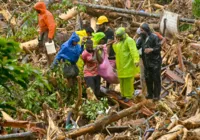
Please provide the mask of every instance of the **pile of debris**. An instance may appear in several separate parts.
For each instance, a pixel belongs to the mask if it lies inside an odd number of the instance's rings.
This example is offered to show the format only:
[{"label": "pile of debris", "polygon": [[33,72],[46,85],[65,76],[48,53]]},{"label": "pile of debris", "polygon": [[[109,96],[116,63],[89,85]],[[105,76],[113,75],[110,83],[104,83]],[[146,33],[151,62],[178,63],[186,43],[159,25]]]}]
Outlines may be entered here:
[{"label": "pile of debris", "polygon": [[[168,37],[166,42],[162,47],[162,56],[163,60],[162,75],[162,85],[161,100],[157,102],[146,100],[142,94],[136,94],[134,100],[128,103],[121,102],[116,98],[119,93],[116,85],[115,91],[111,91],[104,93],[113,103],[106,115],[101,113],[95,121],[85,125],[84,121],[84,117],[79,110],[83,102],[82,97],[82,93],[81,78],[79,78],[79,91],[78,98],[73,108],[67,107],[56,110],[50,108],[47,104],[43,104],[43,111],[38,115],[23,109],[18,110],[17,119],[12,119],[9,115],[2,111],[3,118],[0,122],[0,132],[2,135],[0,139],[56,139],[60,140],[69,139],[75,139],[116,140],[121,139],[126,140],[130,139],[161,140],[165,139],[170,140],[174,140],[178,138],[185,140],[194,140],[200,138],[200,87],[200,64],[199,51],[200,45],[198,42],[199,23],[197,21],[195,25],[191,24],[192,29],[185,32],[178,33]],[[63,39],[61,43],[65,41],[69,37],[72,30],[80,28],[80,23],[78,19],[82,18],[83,24],[90,24],[96,30],[95,22],[97,17],[103,14],[109,17],[111,27],[116,28],[122,25],[126,27],[130,36],[134,36],[136,30],[143,21],[147,22],[156,30],[160,29],[159,19],[156,14],[162,14],[162,10],[167,9],[178,14],[181,17],[185,16],[192,17],[191,10],[181,10],[180,5],[191,8],[191,3],[184,0],[179,1],[173,0],[170,4],[163,6],[149,0],[142,2],[139,0],[132,3],[128,0],[125,2],[122,0],[112,1],[104,0],[92,4],[98,4],[125,9],[136,9],[137,11],[144,12],[156,13],[154,17],[141,17],[137,15],[133,15],[115,12],[107,10],[97,9],[86,6],[86,12],[79,12],[75,6],[65,14],[60,13],[60,18],[68,21],[69,25],[64,29],[59,30],[60,34],[55,37],[59,40]],[[45,65],[46,61],[45,57],[40,58],[34,51],[37,47],[37,38],[28,42],[21,43],[21,47],[29,54],[29,61],[34,65],[40,67]],[[13,134],[6,135],[5,127],[17,128]],[[70,131],[66,131],[65,127],[70,121],[73,126]],[[136,80],[135,86],[138,90],[140,88]],[[23,115],[26,115],[28,119],[22,121]]]}]

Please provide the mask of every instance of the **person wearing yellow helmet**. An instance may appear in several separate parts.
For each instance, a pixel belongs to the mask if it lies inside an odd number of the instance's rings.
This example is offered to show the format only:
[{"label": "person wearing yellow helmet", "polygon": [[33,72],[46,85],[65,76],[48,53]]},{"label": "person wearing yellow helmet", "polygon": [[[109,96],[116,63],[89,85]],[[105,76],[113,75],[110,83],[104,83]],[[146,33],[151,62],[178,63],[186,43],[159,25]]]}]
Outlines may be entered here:
[{"label": "person wearing yellow helmet", "polygon": [[[102,32],[104,33],[106,37],[105,36],[105,41],[107,44],[107,48],[108,58],[110,63],[114,69],[116,68],[115,55],[115,53],[112,46],[112,42],[114,41],[114,31],[110,28],[108,24],[109,22],[108,18],[107,17],[103,15],[104,16],[100,16],[97,21],[97,25],[98,29],[97,32]],[[109,84],[110,85],[108,82],[106,87],[109,88]]]}]

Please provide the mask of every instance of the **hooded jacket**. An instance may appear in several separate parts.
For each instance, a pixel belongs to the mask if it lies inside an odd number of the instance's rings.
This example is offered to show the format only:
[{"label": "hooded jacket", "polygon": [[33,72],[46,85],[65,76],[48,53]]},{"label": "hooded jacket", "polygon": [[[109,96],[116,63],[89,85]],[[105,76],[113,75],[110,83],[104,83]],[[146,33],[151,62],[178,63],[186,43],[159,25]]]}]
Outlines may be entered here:
[{"label": "hooded jacket", "polygon": [[55,60],[54,61],[54,65],[57,61],[64,60],[64,61],[67,60],[70,62],[72,63],[70,64],[75,64],[77,62],[80,55],[83,51],[83,47],[82,47],[78,44],[74,46],[73,45],[73,44],[71,43],[76,42],[78,43],[80,40],[79,36],[74,32],[71,36],[70,39],[63,44],[62,43],[61,48],[56,56]]},{"label": "hooded jacket", "polygon": [[92,36],[93,36],[92,39],[93,43],[93,47],[96,48],[96,47],[103,38],[105,38],[105,34],[102,32],[96,32],[98,33],[93,33]]},{"label": "hooded jacket", "polygon": [[[141,38],[140,43],[137,43],[137,47],[138,49],[142,48],[142,57],[144,65],[146,68],[150,67],[154,67],[154,68],[161,65],[162,60],[161,57],[161,46],[160,41],[157,35],[151,32],[150,28],[149,28],[148,24],[144,23],[144,25],[143,23],[141,27],[146,33],[147,31],[148,36],[144,37]],[[148,54],[144,53],[145,48],[151,48],[154,50]]]},{"label": "hooded jacket", "polygon": [[53,16],[52,13],[47,10],[44,2],[38,2],[34,5],[34,9],[37,10],[41,11],[40,12],[38,15],[38,22],[40,30],[40,34],[41,33],[48,31],[48,38],[52,39],[54,36],[56,28],[56,24]]},{"label": "hooded jacket", "polygon": [[125,35],[124,40],[119,42],[115,44],[113,44],[113,48],[116,54],[116,61],[118,77],[120,78],[124,78],[133,77],[138,73],[138,68],[134,64],[139,62],[139,55],[138,50],[137,50],[135,41],[130,37],[126,34]]}]

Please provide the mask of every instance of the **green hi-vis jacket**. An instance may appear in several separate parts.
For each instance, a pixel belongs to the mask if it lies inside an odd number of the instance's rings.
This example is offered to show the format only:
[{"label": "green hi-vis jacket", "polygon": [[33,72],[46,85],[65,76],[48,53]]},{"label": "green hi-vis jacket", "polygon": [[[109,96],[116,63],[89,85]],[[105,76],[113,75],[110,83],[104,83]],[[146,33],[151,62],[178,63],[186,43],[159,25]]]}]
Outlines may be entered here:
[{"label": "green hi-vis jacket", "polygon": [[116,54],[116,63],[118,76],[119,78],[123,78],[134,77],[138,72],[139,74],[139,68],[135,66],[135,63],[139,63],[139,55],[138,50],[137,50],[135,41],[130,37],[127,34],[126,37],[123,41],[121,41],[115,44],[113,44],[113,48]]}]

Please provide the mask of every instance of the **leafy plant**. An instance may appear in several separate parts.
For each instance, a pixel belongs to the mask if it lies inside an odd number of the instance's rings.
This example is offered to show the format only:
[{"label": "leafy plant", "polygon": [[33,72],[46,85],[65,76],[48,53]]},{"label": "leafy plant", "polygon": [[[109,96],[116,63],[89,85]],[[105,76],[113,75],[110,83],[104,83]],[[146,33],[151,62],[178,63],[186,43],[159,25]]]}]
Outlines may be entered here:
[{"label": "leafy plant", "polygon": [[[58,91],[62,97],[63,101],[68,105],[74,104],[74,101],[77,97],[78,93],[78,89],[77,82],[72,85],[71,87],[67,86],[67,81],[63,76],[64,63],[63,62],[59,62],[57,65],[57,66],[54,67],[48,75],[49,80],[50,79],[54,79],[52,80],[55,81],[56,85],[52,86],[52,87],[54,91]],[[72,79],[75,80],[77,79]]]},{"label": "leafy plant", "polygon": [[20,27],[21,28],[15,28],[15,32],[13,33],[9,32],[11,30],[9,30],[7,36],[9,36],[7,37],[16,41],[23,42],[28,41],[32,39],[36,38],[37,34],[38,36],[37,27],[38,22],[37,19],[37,14],[36,12],[32,10],[31,12],[27,12],[15,13],[15,16],[21,19],[25,19],[23,23]]},{"label": "leafy plant", "polygon": [[17,59],[20,55],[20,51],[19,44],[13,41],[8,41],[5,39],[1,38],[0,41],[0,94],[0,102],[4,102],[5,101],[9,102],[13,102],[13,99],[15,99],[13,105],[32,110],[32,111],[37,112],[41,110],[41,106],[43,102],[47,102],[50,105],[55,108],[57,107],[56,95],[55,93],[49,94],[47,93],[50,93],[52,88],[50,86],[48,82],[46,77],[44,77],[41,71],[32,67],[31,65],[27,64],[20,64]]},{"label": "leafy plant", "polygon": [[102,98],[101,101],[94,101],[90,100],[92,101],[86,100],[87,101],[83,104],[82,109],[82,110],[86,116],[86,118],[90,119],[91,120],[95,120],[99,113],[100,112],[101,112],[105,113],[107,108],[108,108],[108,102],[107,98]]},{"label": "leafy plant", "polygon": [[193,25],[189,24],[183,24],[179,26],[179,31],[181,31],[192,30]]},{"label": "leafy plant", "polygon": [[[10,110],[8,111],[16,111],[16,108],[15,108],[9,104],[4,101],[5,102],[0,103],[0,110],[6,111]],[[2,117],[1,111],[0,113],[0,117]]]},{"label": "leafy plant", "polygon": [[200,0],[193,0],[192,5],[192,12],[195,17],[200,17],[200,11],[199,13],[200,9]]}]

